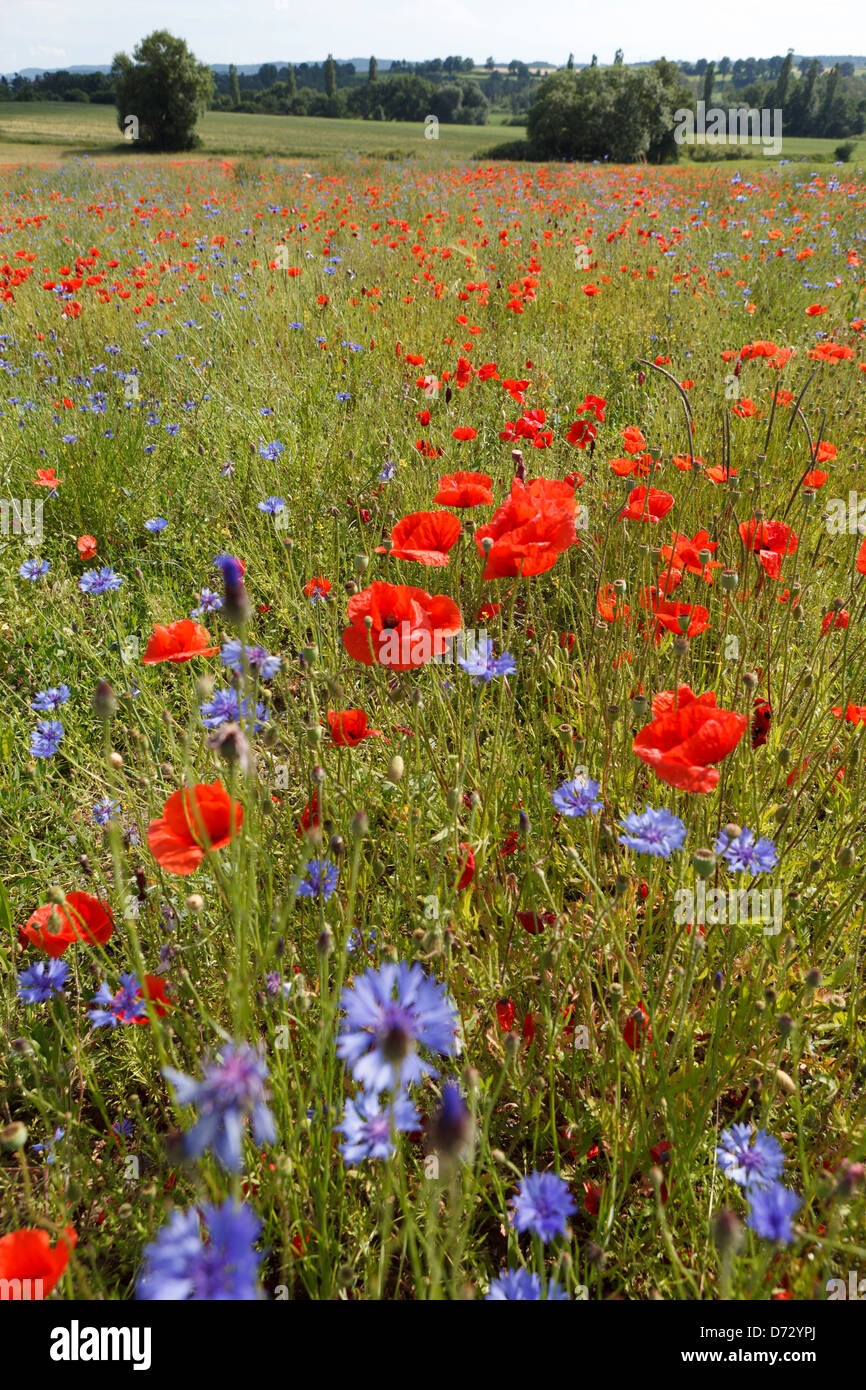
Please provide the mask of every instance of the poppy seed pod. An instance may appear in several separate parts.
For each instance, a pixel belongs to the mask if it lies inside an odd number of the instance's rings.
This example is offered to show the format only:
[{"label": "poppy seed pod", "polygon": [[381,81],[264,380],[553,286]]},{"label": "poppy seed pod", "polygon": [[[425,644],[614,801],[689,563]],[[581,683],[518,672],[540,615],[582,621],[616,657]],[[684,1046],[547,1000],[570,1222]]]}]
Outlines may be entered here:
[{"label": "poppy seed pod", "polygon": [[737,588],[739,584],[739,577],[736,571],[729,570],[724,570],[720,577],[720,585],[724,592],[734,592]]},{"label": "poppy seed pod", "polygon": [[0,1129],[0,1149],[9,1152],[21,1151],[25,1146],[28,1136],[28,1131],[25,1125],[19,1121],[13,1121]]},{"label": "poppy seed pod", "polygon": [[692,862],[693,867],[697,875],[701,878],[707,878],[714,872],[716,865],[716,859],[714,854],[711,850],[704,848],[700,848],[695,851]]},{"label": "poppy seed pod", "polygon": [[388,764],[386,775],[386,780],[393,784],[397,784],[402,779],[405,769],[404,759],[398,754],[394,754],[391,758]]},{"label": "poppy seed pod", "polygon": [[100,680],[96,686],[93,697],[93,708],[98,717],[106,720],[113,717],[117,709],[117,700],[111,686],[107,680]]},{"label": "poppy seed pod", "polygon": [[754,690],[758,684],[759,678],[756,672],[752,671],[744,673],[742,678],[744,686],[749,690]]}]

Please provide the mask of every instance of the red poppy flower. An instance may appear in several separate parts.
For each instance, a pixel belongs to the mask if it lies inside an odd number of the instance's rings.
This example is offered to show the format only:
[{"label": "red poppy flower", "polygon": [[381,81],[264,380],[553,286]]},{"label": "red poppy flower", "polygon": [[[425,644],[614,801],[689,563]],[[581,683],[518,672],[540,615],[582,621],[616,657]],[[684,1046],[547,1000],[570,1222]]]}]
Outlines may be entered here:
[{"label": "red poppy flower", "polygon": [[631,1013],[622,1030],[622,1036],[628,1047],[633,1051],[639,1048],[645,1037],[652,1040],[652,1031],[649,1025],[649,1015],[642,1001],[639,1001],[638,1008]]},{"label": "red poppy flower", "polygon": [[517,913],[518,920],[523,928],[531,935],[535,935],[556,922],[556,913],[550,910],[539,912],[532,910],[522,910]]},{"label": "red poppy flower", "polygon": [[641,431],[636,427],[632,426],[628,426],[621,431],[626,451],[631,454],[642,453],[646,448],[646,441]]},{"label": "red poppy flower", "polygon": [[82,560],[88,560],[94,557],[97,552],[97,544],[96,539],[92,536],[88,534],[81,536],[77,542],[77,549]]},{"label": "red poppy flower", "polygon": [[31,485],[44,487],[55,488],[60,485],[60,481],[55,475],[54,467],[46,469],[38,469],[36,479],[31,482]]},{"label": "red poppy flower", "polygon": [[450,507],[465,508],[492,504],[494,500],[491,488],[492,480],[487,474],[460,471],[441,476],[439,480],[439,489],[433,500],[436,505]]},{"label": "red poppy flower", "polygon": [[827,481],[829,477],[828,473],[820,469],[815,469],[805,474],[802,480],[802,484],[804,488],[816,490],[823,486]]},{"label": "red poppy flower", "polygon": [[[450,512],[416,512],[403,517],[392,530],[391,537],[393,543],[390,553],[392,558],[414,561],[428,566],[443,567],[448,564],[450,553],[460,536],[461,527],[459,519]],[[376,553],[386,553],[386,546],[377,546]]]},{"label": "red poppy flower", "polygon": [[[30,917],[20,932],[22,943],[26,940],[53,958],[59,958],[71,944],[81,941],[90,944],[104,945],[112,935],[113,917],[110,908],[86,892],[73,891],[67,895],[64,904],[47,904],[38,908]],[[59,925],[51,925],[52,914],[56,914]]]},{"label": "red poppy flower", "polygon": [[164,804],[162,816],[151,821],[148,830],[148,844],[154,858],[166,872],[181,876],[188,875],[197,869],[206,853],[217,850],[228,844],[243,823],[243,809],[237,801],[233,802],[221,782],[216,779],[212,784],[200,783],[189,789],[180,789],[171,794]]},{"label": "red poppy flower", "polygon": [[866,705],[858,706],[849,701],[843,717],[843,711],[841,707],[831,707],[832,714],[838,719],[843,718],[847,721],[852,723],[856,726],[859,723],[866,724]]},{"label": "red poppy flower", "polygon": [[460,891],[466,888],[473,881],[475,874],[475,859],[474,852],[468,842],[460,842],[460,873],[456,883],[456,891]]},{"label": "red poppy flower", "polygon": [[514,1022],[515,1016],[515,1006],[511,1000],[502,999],[497,1002],[496,1007],[497,1019],[503,1032],[510,1032]]},{"label": "red poppy flower", "polygon": [[10,1281],[30,1280],[29,1287],[33,1293],[33,1284],[37,1283],[39,1290],[37,1297],[46,1297],[52,1292],[66,1270],[71,1252],[77,1244],[77,1234],[71,1226],[67,1226],[52,1248],[50,1233],[45,1229],[22,1228],[0,1237],[0,1301],[11,1301],[20,1291],[19,1287],[10,1285]]},{"label": "red poppy flower", "polygon": [[[147,999],[153,1003],[156,1014],[160,1017],[164,1017],[173,1006],[173,1002],[166,992],[166,981],[164,977],[145,974],[142,988],[137,991],[136,997]],[[135,1019],[136,1023],[148,1023],[149,1019],[145,1016]]]},{"label": "red poppy flower", "polygon": [[610,466],[613,472],[622,477],[633,476],[638,477],[650,475],[653,470],[659,466],[652,458],[651,454],[646,453],[637,457],[625,458],[615,458],[610,461]]},{"label": "red poppy flower", "polygon": [[154,624],[153,631],[142,659],[143,664],[153,665],[165,662],[182,663],[190,660],[196,656],[211,656],[219,652],[219,646],[210,646],[211,639],[208,630],[189,619],[181,619],[166,625]]},{"label": "red poppy flower", "polygon": [[303,591],[305,596],[311,599],[321,597],[327,594],[331,590],[332,586],[331,581],[323,577],[319,576],[309,580],[305,585]]},{"label": "red poppy flower", "polygon": [[[677,635],[684,635],[692,639],[710,626],[709,610],[702,605],[690,604],[659,598],[654,590],[650,589],[646,597],[641,599],[642,605],[650,608],[656,620],[656,637],[659,642],[661,629],[665,629]],[[682,622],[685,617],[689,620],[685,627]]]},{"label": "red poppy flower", "polygon": [[825,615],[822,621],[821,628],[822,635],[824,635],[830,630],[834,628],[843,630],[848,628],[850,620],[850,612],[844,609],[838,612],[831,612]]},{"label": "red poppy flower", "polygon": [[778,579],[781,569],[783,555],[793,553],[797,550],[799,542],[797,536],[790,527],[779,521],[760,521],[753,519],[739,524],[738,530],[743,543],[747,549],[756,553],[760,564],[771,578]]},{"label": "red poppy flower", "polygon": [[661,780],[680,789],[697,793],[711,791],[719,782],[719,774],[712,765],[722,761],[738,744],[748,725],[746,717],[735,712],[717,709],[714,691],[694,698],[688,686],[680,686],[676,706],[660,714],[639,732],[633,742],[633,751],[650,766]]},{"label": "red poppy flower", "polygon": [[565,440],[571,445],[583,449],[594,442],[597,436],[596,426],[589,421],[579,420],[572,423]]},{"label": "red poppy flower", "polygon": [[469,441],[475,439],[477,435],[476,429],[466,426],[459,426],[452,431],[452,436],[455,440],[462,441]]},{"label": "red poppy flower", "polygon": [[597,602],[598,612],[603,619],[608,622],[627,620],[630,610],[628,605],[618,600],[613,584],[608,584],[598,591]]},{"label": "red poppy flower", "polygon": [[558,556],[576,543],[574,490],[568,483],[538,478],[526,484],[514,478],[509,498],[498,508],[491,521],[477,530],[475,538],[479,551],[484,552],[483,540],[490,538],[494,542],[488,553],[484,576],[486,580],[502,577],[527,577],[546,572],[555,564]]},{"label": "red poppy flower", "polygon": [[620,512],[620,518],[657,523],[670,511],[674,504],[674,497],[669,493],[642,485],[631,490],[626,504]]},{"label": "red poppy flower", "polygon": [[376,736],[381,736],[381,730],[367,728],[367,715],[362,709],[355,708],[342,711],[328,710],[327,715],[332,740],[334,744],[340,746],[355,747],[365,739]]},{"label": "red poppy flower", "polygon": [[[350,625],[342,634],[343,643],[352,658],[367,665],[378,664],[385,665],[396,671],[414,669],[445,653],[449,648],[449,641],[462,627],[462,617],[456,604],[444,595],[432,595],[418,588],[375,581],[363,591],[349,599],[347,610]],[[364,620],[372,620],[369,628]]]},{"label": "red poppy flower", "polygon": [[712,582],[712,568],[722,567],[720,561],[710,560],[704,565],[699,561],[700,550],[715,551],[718,543],[710,541],[707,530],[701,530],[691,537],[674,532],[673,545],[661,547],[661,555],[672,567],[702,576],[708,582]]},{"label": "red poppy flower", "polygon": [[866,540],[864,540],[859,550],[856,562],[856,568],[859,573],[866,574]]}]

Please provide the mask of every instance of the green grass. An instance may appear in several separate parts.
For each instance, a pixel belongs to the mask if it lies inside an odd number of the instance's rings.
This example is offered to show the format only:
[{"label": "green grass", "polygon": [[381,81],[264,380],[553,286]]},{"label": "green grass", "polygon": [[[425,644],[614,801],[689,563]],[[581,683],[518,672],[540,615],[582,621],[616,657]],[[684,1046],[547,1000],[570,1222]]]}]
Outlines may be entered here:
[{"label": "green grass", "polygon": [[[0,1026],[0,1129],[17,1124],[0,1158],[4,1227],[74,1225],[80,1244],[54,1297],[131,1298],[145,1249],[177,1208],[244,1195],[262,1222],[263,1286],[301,1300],[481,1298],[503,1266],[531,1268],[595,1299],[813,1299],[866,1258],[866,1192],[843,1167],[866,1160],[863,819],[865,727],[831,712],[866,703],[866,588],[855,564],[861,538],[827,527],[827,499],[866,495],[862,235],[863,185],[802,191],[800,168],[758,170],[742,202],[723,169],[546,167],[543,186],[516,167],[374,165],[304,158],[303,168],[276,161],[106,160],[0,171],[0,216],[6,232],[1,319],[3,496],[45,501],[41,543],[7,533],[0,554]],[[411,959],[448,988],[460,1013],[460,1050],[411,1092],[431,1123],[447,1076],[460,1082],[473,1122],[459,1159],[433,1134],[399,1136],[393,1160],[344,1165],[333,1126],[357,1087],[334,1049],[344,983],[362,970]],[[432,507],[443,472],[483,471],[500,506],[521,459],[530,478],[579,476],[577,542],[532,578],[485,580],[476,530],[495,507],[460,512],[460,537],[441,569],[379,553],[400,518]],[[190,615],[223,550],[244,558],[252,612],[243,636],[284,658],[279,674],[248,693],[269,707],[245,768],[208,744],[199,706],[228,680],[218,655],[150,666],[141,660],[154,628]],[[373,581],[409,584],[447,598],[517,664],[512,676],[477,685],[456,665],[400,671],[352,660],[343,641],[350,598]],[[194,1121],[162,1074],[166,1066],[194,1075],[227,1035],[263,1048],[278,1140],[244,1143],[244,1174],[226,1174],[211,1153],[184,1162],[177,1135]],[[683,686],[714,696],[742,733],[708,792],[676,790],[632,750],[655,697]],[[683,921],[680,894],[697,890],[694,857],[734,822],[774,841],[779,867],[754,882],[714,861],[711,887],[771,886],[783,902],[780,925]],[[790,1242],[780,1247],[744,1229],[746,1194],[714,1165],[719,1136],[734,1121],[770,1130],[785,1153],[784,1182],[801,1200]],[[180,786],[221,780],[244,805],[243,830],[185,878],[156,862],[147,831]],[[45,958],[16,929],[75,890],[110,905],[115,927],[105,946],[72,945],[65,998],[28,1006],[18,997],[17,972]],[[517,1182],[535,1169],[559,1172],[576,1199],[568,1231],[543,1248],[507,1224]],[[93,1029],[87,1014],[98,986],[161,971],[173,1007],[144,1026]],[[688,640],[651,612],[676,533],[714,547],[710,584],[692,559],[675,594],[703,621]],[[615,475],[629,425],[640,429],[670,510],[658,524],[619,518],[636,478]],[[624,818],[650,804],[682,818],[686,840],[668,859],[635,852],[622,841]],[[757,515],[792,526],[798,541],[773,580],[739,530]],[[31,756],[36,691],[68,684],[57,755]],[[580,819],[556,814],[551,793],[584,766],[600,787],[601,809]],[[327,713],[361,707],[380,734],[351,749],[330,742]],[[567,441],[587,392],[606,401],[593,453]],[[313,857],[339,868],[338,888],[326,902],[296,895]],[[502,436],[525,410],[544,410],[549,448]],[[799,486],[819,440],[833,445],[825,488],[813,498]],[[124,583],[103,596],[81,592],[83,573],[110,564]],[[674,464],[691,443],[705,465],[735,469],[727,483]],[[816,328],[851,351],[850,361],[813,361]],[[739,353],[765,339],[798,350],[784,365]],[[598,593],[617,583],[629,612],[603,618]],[[751,744],[756,697],[773,708],[766,741]],[[91,703],[98,681],[110,682],[118,708],[104,720]],[[203,617],[216,646],[238,632],[219,610]],[[741,1244],[719,1248],[716,1218],[733,1211]],[[100,828],[92,809],[106,795],[121,804],[115,821]],[[51,566],[32,583],[18,569],[34,554]],[[461,355],[498,373],[455,376]],[[591,243],[592,268],[575,269],[576,239]],[[55,468],[58,495],[36,486],[37,469]],[[54,1164],[33,1153],[61,1127]],[[332,586],[321,603],[304,591],[320,575]],[[97,557],[80,560],[77,539],[95,536]],[[43,285],[81,278],[65,300]],[[258,507],[269,496],[286,501],[276,520]],[[431,399],[417,385],[429,372],[443,384]],[[282,246],[299,275],[271,268]],[[118,1144],[110,1127],[124,1118],[134,1129]],[[821,631],[841,606],[849,624]],[[459,886],[468,846],[475,877]]]}]

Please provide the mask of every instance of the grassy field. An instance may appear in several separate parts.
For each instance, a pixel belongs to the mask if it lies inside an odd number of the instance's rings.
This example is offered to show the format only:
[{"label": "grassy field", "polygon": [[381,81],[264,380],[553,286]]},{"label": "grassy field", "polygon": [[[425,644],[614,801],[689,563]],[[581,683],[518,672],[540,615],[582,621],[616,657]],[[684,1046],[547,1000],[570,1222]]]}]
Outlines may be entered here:
[{"label": "grassy field", "polygon": [[[426,139],[423,126],[409,123],[340,120],[208,112],[198,127],[203,142],[200,156],[265,157],[292,159],[378,158],[415,159],[436,163],[452,163],[470,159],[503,141],[524,138],[524,129],[496,124],[481,126],[440,125],[438,140]],[[140,154],[122,141],[113,107],[87,104],[36,102],[0,104],[0,162],[38,163],[80,157],[159,158]],[[781,157],[832,163],[838,140],[787,140]],[[866,140],[859,141],[854,152],[854,162],[866,158]],[[743,152],[752,160],[762,156],[758,146]]]},{"label": "grassy field", "polygon": [[[3,502],[0,565],[0,1279],[39,1274],[53,1298],[528,1299],[813,1300],[861,1266],[866,1248],[864,733],[866,726],[866,364],[862,177],[805,168],[485,167],[464,162],[485,131],[446,131],[433,154],[417,132],[260,118],[209,117],[210,155],[229,130],[268,132],[279,160],[102,158],[104,111],[50,108],[51,128],[25,106],[0,119],[26,139],[46,133],[100,157],[40,167],[4,162],[0,173],[0,433]],[[385,145],[369,162],[341,158],[354,134]],[[398,137],[426,159],[380,157]]]}]

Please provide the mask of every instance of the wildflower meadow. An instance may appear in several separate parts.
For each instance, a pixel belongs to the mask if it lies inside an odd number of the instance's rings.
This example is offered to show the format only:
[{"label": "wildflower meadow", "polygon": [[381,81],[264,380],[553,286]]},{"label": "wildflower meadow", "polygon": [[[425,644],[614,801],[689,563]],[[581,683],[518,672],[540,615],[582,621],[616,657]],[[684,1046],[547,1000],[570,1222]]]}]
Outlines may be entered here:
[{"label": "wildflower meadow", "polygon": [[863,742],[866,725],[866,183],[858,167],[786,162],[665,167],[449,161],[443,132],[435,161],[90,158],[0,168],[0,846],[0,1288],[3,1296],[69,1300],[765,1302],[836,1300],[866,1280]]}]

